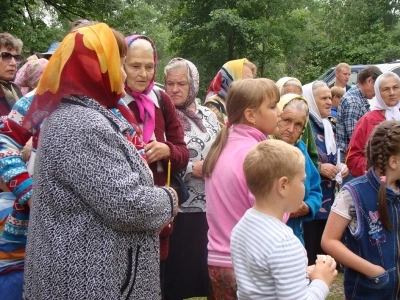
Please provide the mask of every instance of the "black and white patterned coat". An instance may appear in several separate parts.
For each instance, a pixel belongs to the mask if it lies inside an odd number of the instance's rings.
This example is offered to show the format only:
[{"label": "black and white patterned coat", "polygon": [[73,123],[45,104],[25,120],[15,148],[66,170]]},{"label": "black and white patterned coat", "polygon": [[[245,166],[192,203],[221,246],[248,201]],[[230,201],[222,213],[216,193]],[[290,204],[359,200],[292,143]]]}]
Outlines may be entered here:
[{"label": "black and white patterned coat", "polygon": [[81,97],[82,100],[69,96],[81,102],[86,106],[68,103],[61,103],[42,125],[34,175],[35,180],[28,236],[25,270],[25,299],[160,299],[159,268],[159,251],[158,230],[171,216],[172,209],[169,191],[155,187],[149,170],[133,146],[122,134],[129,126],[93,100]]}]

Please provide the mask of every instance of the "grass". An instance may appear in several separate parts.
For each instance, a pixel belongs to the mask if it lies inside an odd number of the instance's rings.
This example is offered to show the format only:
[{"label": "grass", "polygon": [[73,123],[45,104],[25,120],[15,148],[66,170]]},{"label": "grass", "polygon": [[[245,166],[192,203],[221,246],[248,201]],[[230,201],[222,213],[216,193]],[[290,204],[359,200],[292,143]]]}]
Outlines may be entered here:
[{"label": "grass", "polygon": [[[325,299],[330,300],[342,300],[344,299],[343,282],[343,273],[339,273],[333,284],[331,285],[330,289],[330,293],[328,297]],[[189,300],[207,300],[207,298],[192,298]]]},{"label": "grass", "polygon": [[333,284],[331,285],[330,289],[330,293],[328,297],[327,296],[327,300],[342,300],[344,299],[343,280],[343,273],[339,273]]}]

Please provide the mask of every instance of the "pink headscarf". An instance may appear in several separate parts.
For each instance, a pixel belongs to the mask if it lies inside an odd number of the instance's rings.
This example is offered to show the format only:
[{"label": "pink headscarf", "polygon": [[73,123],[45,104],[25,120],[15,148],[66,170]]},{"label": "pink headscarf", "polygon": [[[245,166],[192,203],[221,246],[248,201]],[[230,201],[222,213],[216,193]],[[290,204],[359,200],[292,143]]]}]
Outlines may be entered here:
[{"label": "pink headscarf", "polygon": [[149,84],[144,91],[140,92],[136,92],[131,89],[125,84],[125,88],[126,92],[130,94],[135,100],[139,110],[139,115],[143,122],[143,142],[148,143],[154,132],[155,126],[155,106],[153,101],[148,95],[152,90],[154,86],[154,81],[156,74],[156,69],[158,60],[155,45],[151,39],[143,35],[132,35],[125,38],[129,48],[134,41],[138,39],[144,39],[150,42],[152,46],[154,53],[154,74]]},{"label": "pink headscarf", "polygon": [[34,89],[37,85],[44,70],[49,60],[43,58],[39,59],[36,55],[33,55],[28,58],[26,63],[19,69],[16,75],[15,84],[22,88],[29,88],[27,89],[21,89],[24,96],[29,90]]}]

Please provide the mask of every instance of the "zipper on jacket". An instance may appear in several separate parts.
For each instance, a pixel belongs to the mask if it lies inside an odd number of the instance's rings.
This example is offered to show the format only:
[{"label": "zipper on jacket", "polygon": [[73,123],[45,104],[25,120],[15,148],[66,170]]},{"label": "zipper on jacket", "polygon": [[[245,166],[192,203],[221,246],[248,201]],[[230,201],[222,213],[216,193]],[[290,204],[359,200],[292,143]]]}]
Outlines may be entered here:
[{"label": "zipper on jacket", "polygon": [[121,294],[122,295],[124,291],[125,291],[129,284],[132,273],[132,248],[131,246],[128,250],[128,265],[126,277],[124,284],[122,285],[120,290]]},{"label": "zipper on jacket", "polygon": [[[134,287],[137,275],[138,262],[138,258],[140,249],[140,245],[137,245],[137,247],[135,257],[135,264],[134,275],[131,286],[128,293],[126,298],[127,300],[129,299]],[[131,255],[132,253],[132,248],[130,248],[131,250]]]}]

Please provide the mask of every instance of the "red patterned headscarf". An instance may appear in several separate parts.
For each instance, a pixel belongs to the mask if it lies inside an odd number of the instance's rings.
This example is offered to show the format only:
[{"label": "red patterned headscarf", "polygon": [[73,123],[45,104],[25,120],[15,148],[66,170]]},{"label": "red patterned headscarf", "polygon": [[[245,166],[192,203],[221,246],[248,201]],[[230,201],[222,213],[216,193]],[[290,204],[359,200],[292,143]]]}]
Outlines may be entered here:
[{"label": "red patterned headscarf", "polygon": [[235,80],[242,79],[242,73],[244,64],[247,59],[237,59],[239,60],[234,60],[226,62],[211,82],[206,94],[206,99],[207,99],[214,95],[218,95],[220,97],[225,100],[227,93],[229,85]]},{"label": "red patterned headscarf", "polygon": [[[118,102],[121,97],[123,92],[120,55],[118,45],[114,35],[109,26],[103,23],[77,29],[67,35],[58,47],[51,58],[41,78],[31,105],[29,110],[23,121],[23,126],[28,129],[38,125],[55,110],[62,98],[68,95],[84,95],[94,99],[102,105],[108,108],[120,108]],[[125,108],[121,108],[121,112],[126,119],[131,122],[133,115],[129,115],[125,116],[130,111]]]}]

